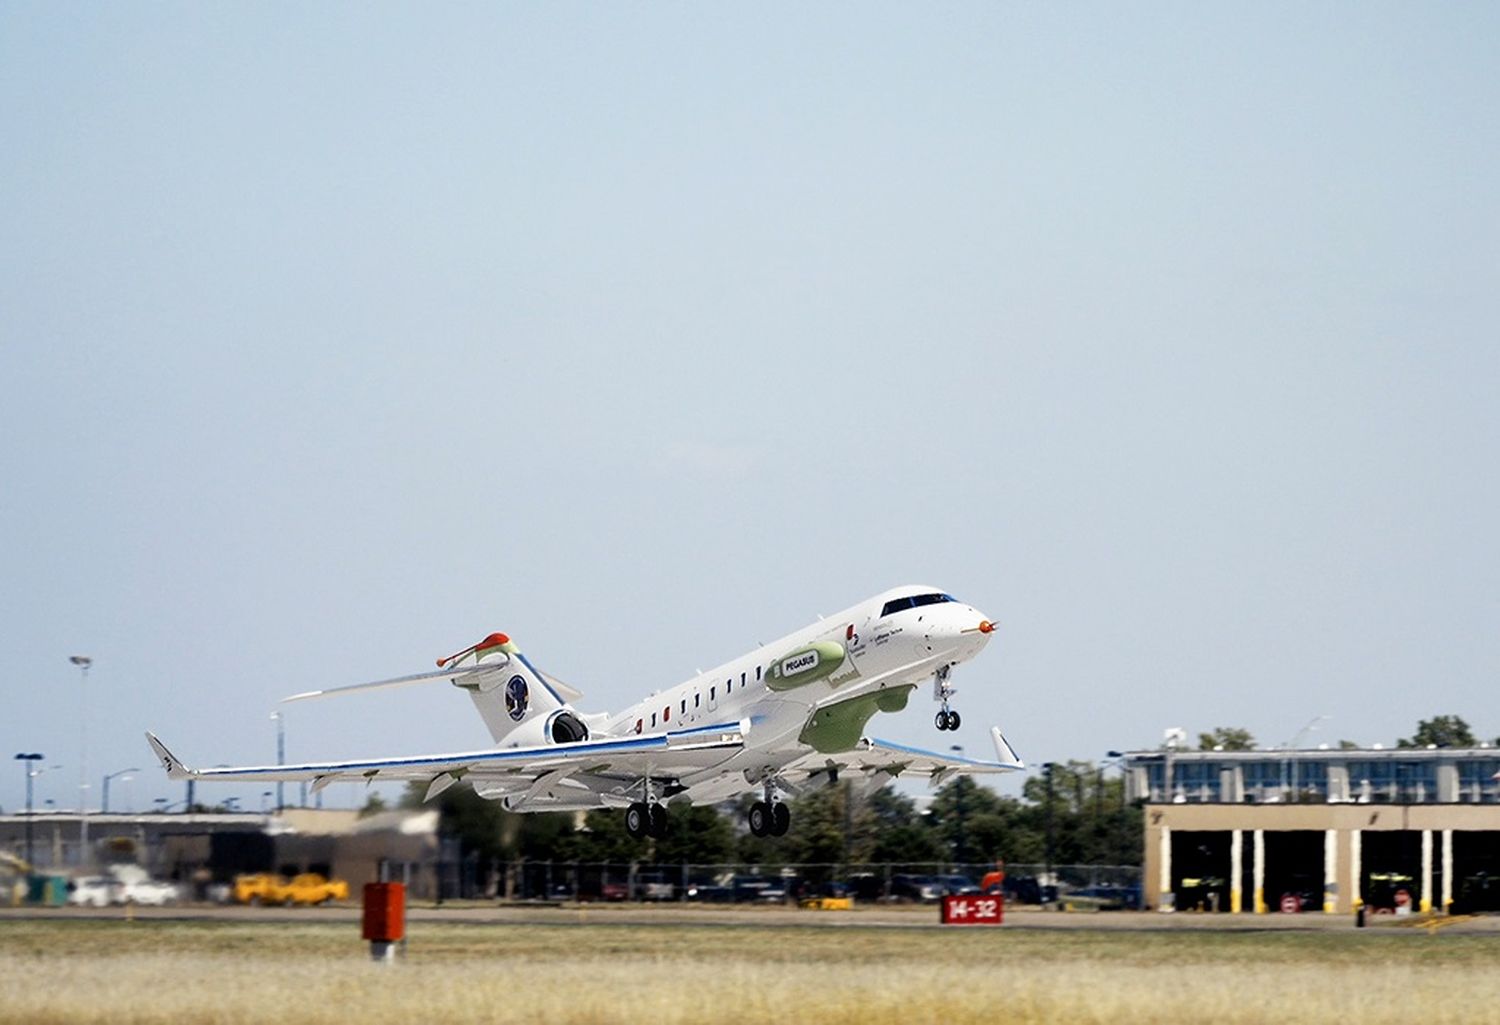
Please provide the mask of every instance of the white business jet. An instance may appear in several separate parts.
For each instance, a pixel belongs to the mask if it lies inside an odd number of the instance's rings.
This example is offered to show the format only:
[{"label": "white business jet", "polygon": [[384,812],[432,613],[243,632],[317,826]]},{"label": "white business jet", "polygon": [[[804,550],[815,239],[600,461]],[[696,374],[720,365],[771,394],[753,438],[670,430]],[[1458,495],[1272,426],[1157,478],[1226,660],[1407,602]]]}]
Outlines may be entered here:
[{"label": "white business jet", "polygon": [[268,766],[189,768],[150,732],[146,738],[170,778],[215,781],[311,781],[313,793],[338,781],[422,781],[428,801],[461,780],[516,813],[624,807],[629,835],[661,837],[667,831],[667,802],[715,803],[754,790],[762,795],[749,809],[748,826],[755,836],[786,834],[791,818],[783,798],[845,779],[869,792],[903,774],[926,777],[933,786],[954,775],[1012,771],[1025,767],[997,727],[990,730],[997,760],[988,761],[930,751],[865,736],[865,727],[876,712],[901,712],[916,687],[931,681],[938,730],[956,730],[962,720],[950,706],[953,668],[980,653],[996,626],[977,610],[931,587],[894,588],[614,714],[584,714],[572,706],[580,694],[538,670],[511,639],[501,632],[438,662],[439,671],[295,695],[289,701],[445,679],[467,691],[494,738],[495,748],[459,753]]}]

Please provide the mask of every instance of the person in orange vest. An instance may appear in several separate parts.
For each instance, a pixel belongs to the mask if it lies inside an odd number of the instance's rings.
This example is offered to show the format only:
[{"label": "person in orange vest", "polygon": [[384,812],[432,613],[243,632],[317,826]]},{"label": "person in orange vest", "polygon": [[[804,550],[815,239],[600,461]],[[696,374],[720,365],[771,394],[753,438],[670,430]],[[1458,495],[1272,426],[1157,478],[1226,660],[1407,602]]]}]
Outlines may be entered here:
[{"label": "person in orange vest", "polygon": [[981,893],[990,894],[1003,893],[1003,888],[1005,876],[1005,866],[1003,860],[997,860],[996,869],[984,875],[980,885]]}]

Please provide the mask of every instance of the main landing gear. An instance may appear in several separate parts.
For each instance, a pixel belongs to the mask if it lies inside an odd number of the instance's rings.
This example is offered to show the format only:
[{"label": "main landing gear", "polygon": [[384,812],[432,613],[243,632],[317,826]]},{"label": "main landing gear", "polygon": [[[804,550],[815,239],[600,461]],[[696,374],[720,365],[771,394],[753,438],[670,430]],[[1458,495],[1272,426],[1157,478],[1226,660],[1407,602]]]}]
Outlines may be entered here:
[{"label": "main landing gear", "polygon": [[647,802],[635,802],[629,805],[626,811],[625,822],[627,832],[632,838],[639,839],[648,837],[659,839],[667,835],[669,823],[667,810],[653,798]]},{"label": "main landing gear", "polygon": [[940,731],[955,731],[961,726],[961,715],[956,711],[950,710],[949,702],[956,689],[951,680],[952,665],[944,665],[934,673],[934,699],[941,703],[941,708],[935,717],[936,728]]},{"label": "main landing gear", "polygon": [[781,837],[788,832],[790,825],[790,810],[783,802],[773,786],[768,782],[764,788],[764,799],[753,803],[749,810],[747,818],[750,831],[756,837],[772,836]]}]

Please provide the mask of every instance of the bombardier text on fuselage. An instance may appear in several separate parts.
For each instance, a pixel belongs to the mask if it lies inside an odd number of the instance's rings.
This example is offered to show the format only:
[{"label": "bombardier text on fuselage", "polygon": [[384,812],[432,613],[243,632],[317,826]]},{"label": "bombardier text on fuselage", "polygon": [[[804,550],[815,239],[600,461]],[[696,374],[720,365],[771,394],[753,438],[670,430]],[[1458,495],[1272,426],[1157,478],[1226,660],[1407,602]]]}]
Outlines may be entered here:
[{"label": "bombardier text on fuselage", "polygon": [[904,773],[937,783],[953,775],[1011,771],[1025,767],[996,726],[990,729],[996,760],[972,759],[874,739],[865,730],[877,712],[902,712],[916,688],[930,683],[939,731],[958,729],[961,715],[952,708],[954,667],[975,657],[991,639],[996,626],[978,610],[932,587],[908,586],[889,590],[615,713],[583,713],[573,705],[581,695],[538,670],[509,637],[499,633],[438,662],[438,671],[296,695],[286,700],[305,700],[349,692],[444,680],[467,692],[495,741],[495,748],[459,753],[268,766],[189,769],[150,732],[147,738],[170,779],[311,781],[314,793],[336,781],[422,781],[428,800],[460,781],[518,813],[623,807],[631,836],[664,835],[669,802],[716,803],[749,791],[759,794],[747,816],[755,835],[783,835],[791,822],[783,797],[845,779],[872,790]]}]

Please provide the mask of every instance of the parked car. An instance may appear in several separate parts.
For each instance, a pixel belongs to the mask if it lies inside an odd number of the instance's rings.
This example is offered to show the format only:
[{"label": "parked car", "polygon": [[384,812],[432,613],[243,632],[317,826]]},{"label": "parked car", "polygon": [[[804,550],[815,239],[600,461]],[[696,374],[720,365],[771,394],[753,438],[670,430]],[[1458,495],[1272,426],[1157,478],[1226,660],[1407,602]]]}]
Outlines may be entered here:
[{"label": "parked car", "polygon": [[671,901],[675,895],[675,887],[659,873],[643,873],[636,878],[635,885],[636,890],[635,894],[636,900],[649,901]]},{"label": "parked car", "polygon": [[969,877],[955,874],[934,877],[934,881],[949,895],[965,895],[978,894],[982,891]]},{"label": "parked car", "polygon": [[232,894],[234,902],[243,904],[258,905],[277,902],[277,895],[280,884],[280,878],[267,873],[241,874],[235,878]]},{"label": "parked car", "polygon": [[175,883],[149,879],[127,880],[121,882],[117,891],[117,902],[146,906],[161,906],[177,903],[181,898],[181,890]]},{"label": "parked car", "polygon": [[1059,902],[1065,907],[1074,910],[1138,910],[1140,906],[1140,887],[1128,886],[1095,885],[1082,888],[1060,895]]},{"label": "parked car", "polygon": [[783,881],[762,876],[735,876],[732,883],[733,894],[735,902],[782,903],[786,900],[786,888]]},{"label": "parked car", "polygon": [[79,906],[104,907],[117,902],[117,896],[120,886],[119,881],[111,876],[86,876],[73,879],[69,885],[68,904]]},{"label": "parked car", "polygon": [[309,906],[320,905],[333,901],[347,901],[349,897],[349,887],[347,881],[327,878],[317,873],[302,873],[275,888],[275,901],[287,906],[298,905]]},{"label": "parked car", "polygon": [[898,874],[891,877],[890,895],[893,899],[915,901],[925,903],[934,903],[941,899],[945,891],[941,883],[932,877],[919,875]]}]

